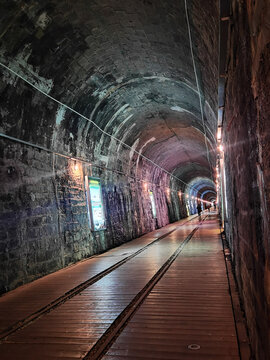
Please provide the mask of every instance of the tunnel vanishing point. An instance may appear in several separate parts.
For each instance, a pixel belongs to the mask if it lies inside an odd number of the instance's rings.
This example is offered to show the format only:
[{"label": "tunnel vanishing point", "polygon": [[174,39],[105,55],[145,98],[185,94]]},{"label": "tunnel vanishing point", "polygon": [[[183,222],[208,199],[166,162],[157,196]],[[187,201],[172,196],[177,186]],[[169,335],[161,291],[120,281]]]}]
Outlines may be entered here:
[{"label": "tunnel vanishing point", "polygon": [[204,208],[210,203],[217,202],[221,225],[231,252],[231,257],[254,359],[265,360],[270,358],[270,239],[269,229],[270,199],[270,0],[89,0],[0,0],[0,269],[0,289],[3,294],[33,280],[116,246],[197,212],[198,202]]}]

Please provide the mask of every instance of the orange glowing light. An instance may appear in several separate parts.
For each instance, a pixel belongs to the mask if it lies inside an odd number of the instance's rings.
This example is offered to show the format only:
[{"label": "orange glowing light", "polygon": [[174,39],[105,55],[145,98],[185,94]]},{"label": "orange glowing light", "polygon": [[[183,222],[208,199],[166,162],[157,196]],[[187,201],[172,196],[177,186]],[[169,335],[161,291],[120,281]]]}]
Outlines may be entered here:
[{"label": "orange glowing light", "polygon": [[221,127],[218,127],[217,132],[217,140],[221,140],[222,135],[222,131]]},{"label": "orange glowing light", "polygon": [[73,159],[70,160],[72,160],[71,167],[71,171],[73,174],[73,176],[78,176],[78,175],[80,172],[80,165],[77,160]]}]

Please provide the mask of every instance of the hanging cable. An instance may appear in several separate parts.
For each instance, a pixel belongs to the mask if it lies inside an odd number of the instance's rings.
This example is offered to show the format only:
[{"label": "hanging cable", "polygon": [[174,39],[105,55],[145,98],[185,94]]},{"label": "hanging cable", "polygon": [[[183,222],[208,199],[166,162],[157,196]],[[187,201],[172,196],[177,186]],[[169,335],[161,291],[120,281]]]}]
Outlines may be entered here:
[{"label": "hanging cable", "polygon": [[[107,136],[108,136],[117,142],[131,150],[135,153],[140,157],[146,160],[156,167],[163,171],[164,172],[168,175],[181,182],[182,184],[187,185],[185,186],[190,189],[194,188],[188,185],[188,184],[181,179],[166,170],[147,157],[131,147],[131,146],[100,128],[94,121],[75,110],[69,106],[63,103],[47,93],[35,85],[18,73],[10,68],[6,65],[1,62],[0,61],[0,66],[14,75],[21,79],[28,84],[33,88],[56,103],[69,110],[92,124],[100,131]],[[42,149],[46,150],[45,148]],[[21,142],[23,142],[22,139]]]},{"label": "hanging cable", "polygon": [[199,99],[201,118],[203,127],[205,144],[206,150],[207,158],[209,165],[210,173],[213,181],[213,178],[211,168],[212,168],[209,155],[209,150],[207,140],[206,132],[206,128],[204,119],[204,115],[202,103],[201,95],[198,78],[196,66],[194,56],[192,39],[191,32],[189,17],[188,13],[187,0],[184,0],[185,6],[186,21],[187,21],[188,32],[190,47],[191,55],[192,59],[193,67],[196,83]]}]

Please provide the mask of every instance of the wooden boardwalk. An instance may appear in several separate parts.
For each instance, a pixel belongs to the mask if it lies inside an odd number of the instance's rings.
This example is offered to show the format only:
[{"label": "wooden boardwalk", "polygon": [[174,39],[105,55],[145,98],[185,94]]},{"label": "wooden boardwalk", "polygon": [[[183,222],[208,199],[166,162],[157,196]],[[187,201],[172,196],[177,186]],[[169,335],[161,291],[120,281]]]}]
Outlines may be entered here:
[{"label": "wooden boardwalk", "polygon": [[[0,348],[1,360],[37,359],[97,359],[100,352],[102,359],[222,359],[239,359],[237,340],[223,252],[216,216],[212,215],[199,225],[197,218],[187,222],[183,220],[128,243],[118,248],[48,276],[9,293],[0,298],[0,314],[2,337]],[[62,296],[72,288],[76,288],[68,297]],[[110,347],[104,351],[106,340]],[[89,285],[87,282],[89,278],[95,279]],[[106,271],[100,278],[96,275]],[[156,272],[160,272],[160,278],[156,277]],[[79,287],[86,282],[86,287]],[[112,266],[110,271],[105,270]],[[48,305],[53,302],[53,306]]]},{"label": "wooden boardwalk", "polygon": [[218,359],[223,360],[228,359],[239,359],[237,340],[230,297],[228,291],[228,284],[221,241],[218,233],[216,221],[206,221],[202,227],[198,230],[168,271],[155,287],[130,321],[104,358],[105,360],[128,359]]}]

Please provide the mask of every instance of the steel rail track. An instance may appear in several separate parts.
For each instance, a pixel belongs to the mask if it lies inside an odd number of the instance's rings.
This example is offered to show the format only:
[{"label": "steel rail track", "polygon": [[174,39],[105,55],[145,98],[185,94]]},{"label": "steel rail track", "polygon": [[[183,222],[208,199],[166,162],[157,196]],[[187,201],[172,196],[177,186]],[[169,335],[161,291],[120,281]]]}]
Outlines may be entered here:
[{"label": "steel rail track", "polygon": [[[186,224],[191,221],[195,220],[199,216],[195,216],[174,228],[132,254],[126,257],[104,270],[83,282],[71,289],[48,304],[41,308],[35,312],[18,321],[0,333],[0,344],[4,342],[9,336],[18,331],[26,327],[44,315],[50,312],[60,306],[68,300],[72,298],[104,277],[141,253],[156,243],[169,235],[175,231],[180,227]],[[206,216],[202,221],[208,216]]]},{"label": "steel rail track", "polygon": [[[140,292],[136,295],[126,307],[118,316],[106,331],[89,351],[83,358],[83,360],[98,360],[102,358],[121,333],[131,318],[137,310],[147,297],[153,288],[168,270],[172,264],[176,259],[190,240],[197,230],[198,230],[199,226],[196,226],[174,252],[161,267],[149,281]],[[207,215],[201,220],[200,224],[209,216]]]}]

